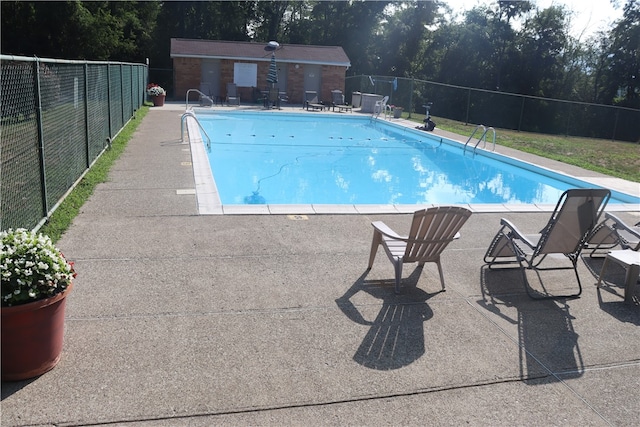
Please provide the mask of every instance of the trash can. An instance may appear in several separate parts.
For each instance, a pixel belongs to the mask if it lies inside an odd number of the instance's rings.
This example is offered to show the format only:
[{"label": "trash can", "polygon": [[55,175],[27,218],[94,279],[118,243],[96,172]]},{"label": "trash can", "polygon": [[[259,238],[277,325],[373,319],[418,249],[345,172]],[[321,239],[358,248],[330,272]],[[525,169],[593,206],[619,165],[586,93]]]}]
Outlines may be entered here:
[{"label": "trash can", "polygon": [[352,92],[352,104],[353,108],[360,108],[361,104],[362,96],[361,92]]}]

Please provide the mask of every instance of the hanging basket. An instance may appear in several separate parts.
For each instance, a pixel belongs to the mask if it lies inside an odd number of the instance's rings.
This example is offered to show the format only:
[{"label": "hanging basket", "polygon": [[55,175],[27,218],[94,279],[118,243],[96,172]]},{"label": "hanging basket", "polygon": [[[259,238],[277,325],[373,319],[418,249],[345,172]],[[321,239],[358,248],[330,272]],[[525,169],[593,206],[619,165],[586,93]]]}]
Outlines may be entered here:
[{"label": "hanging basket", "polygon": [[66,297],[72,288],[71,283],[65,291],[50,298],[16,306],[1,308],[1,371],[2,381],[18,381],[38,376],[52,369],[60,360],[63,344]]}]

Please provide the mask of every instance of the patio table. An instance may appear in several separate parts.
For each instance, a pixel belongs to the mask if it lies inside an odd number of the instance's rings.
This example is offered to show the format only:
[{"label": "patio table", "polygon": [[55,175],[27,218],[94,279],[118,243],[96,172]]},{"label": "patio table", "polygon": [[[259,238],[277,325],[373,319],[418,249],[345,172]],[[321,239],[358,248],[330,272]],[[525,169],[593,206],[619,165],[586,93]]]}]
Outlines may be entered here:
[{"label": "patio table", "polygon": [[610,260],[619,264],[626,269],[625,280],[625,302],[631,302],[634,294],[634,289],[637,284],[638,279],[640,275],[640,252],[639,252],[628,249],[624,250],[620,250],[610,251],[607,255],[604,261],[597,284],[599,288],[607,265]]}]

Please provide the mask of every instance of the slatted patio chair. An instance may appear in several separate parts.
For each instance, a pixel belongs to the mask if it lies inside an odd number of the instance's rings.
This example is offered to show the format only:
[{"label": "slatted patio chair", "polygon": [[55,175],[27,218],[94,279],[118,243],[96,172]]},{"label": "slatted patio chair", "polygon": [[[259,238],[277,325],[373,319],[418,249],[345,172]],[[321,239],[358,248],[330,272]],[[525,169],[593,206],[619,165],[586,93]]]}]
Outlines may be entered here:
[{"label": "slatted patio chair", "polygon": [[383,114],[385,119],[387,119],[389,114],[391,113],[391,109],[389,105],[387,103],[389,99],[389,96],[385,96],[381,99],[383,100],[376,101],[374,106],[373,115],[377,118],[381,114]]},{"label": "slatted patio chair", "polygon": [[395,271],[395,292],[399,294],[402,275],[403,264],[418,262],[420,267],[427,262],[434,262],[438,268],[442,289],[445,290],[445,284],[440,259],[441,254],[450,242],[460,237],[458,232],[470,216],[472,212],[466,208],[450,206],[443,206],[418,211],[414,213],[410,231],[408,236],[401,236],[388,227],[384,222],[378,221],[372,223],[374,230],[369,260],[368,269],[372,268],[377,252],[378,246],[382,245],[389,259],[393,263]]},{"label": "slatted patio chair", "polygon": [[[577,297],[583,292],[577,269],[577,261],[582,250],[598,221],[610,197],[610,191],[605,189],[569,189],[562,194],[546,226],[537,234],[523,234],[515,225],[505,218],[501,218],[501,227],[491,243],[483,259],[490,269],[506,265],[516,266],[520,268],[526,290],[530,297],[537,299],[567,297]],[[534,295],[531,291],[526,274],[527,269],[538,271],[553,270],[573,269],[578,283],[578,292],[570,295]],[[549,254],[564,254],[571,262],[571,266],[540,267],[541,264]]]}]

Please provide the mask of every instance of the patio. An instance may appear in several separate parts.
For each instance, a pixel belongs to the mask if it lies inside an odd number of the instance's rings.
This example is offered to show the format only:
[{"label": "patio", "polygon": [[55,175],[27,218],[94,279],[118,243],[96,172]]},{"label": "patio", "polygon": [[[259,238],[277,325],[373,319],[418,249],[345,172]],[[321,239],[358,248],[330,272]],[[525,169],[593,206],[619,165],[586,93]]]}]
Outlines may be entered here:
[{"label": "patio", "polygon": [[[366,271],[374,220],[381,220],[402,233],[410,223],[410,214],[308,215],[198,215],[189,143],[180,143],[180,117],[185,104],[169,104],[151,109],[111,173],[109,182],[99,186],[58,245],[75,264],[79,275],[68,301],[65,346],[61,362],[55,369],[35,380],[2,384],[2,425],[95,425],[142,426],[289,425],[636,425],[639,418],[638,383],[640,376],[640,306],[623,302],[624,270],[612,262],[604,279],[618,286],[595,287],[603,259],[587,259],[578,263],[584,291],[579,299],[535,301],[526,296],[518,270],[495,272],[484,268],[482,258],[503,216],[513,220],[522,230],[536,232],[547,222],[549,212],[499,212],[477,209],[461,230],[462,238],[446,248],[442,261],[448,291],[441,292],[436,265],[405,266],[403,294],[393,293],[393,267],[380,252],[371,272]],[[521,158],[624,189],[637,189],[637,185],[520,153]],[[542,275],[542,285],[558,290],[576,286],[571,270]],[[640,221],[640,212],[626,207],[615,215],[630,223]]]}]

